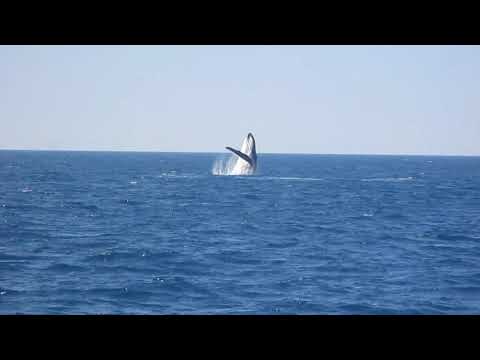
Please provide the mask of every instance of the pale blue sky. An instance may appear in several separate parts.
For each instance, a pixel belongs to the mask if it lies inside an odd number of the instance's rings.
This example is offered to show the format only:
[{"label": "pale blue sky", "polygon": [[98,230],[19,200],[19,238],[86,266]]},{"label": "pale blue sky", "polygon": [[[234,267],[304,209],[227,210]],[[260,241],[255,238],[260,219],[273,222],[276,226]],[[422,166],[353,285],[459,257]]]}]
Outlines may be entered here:
[{"label": "pale blue sky", "polygon": [[53,149],[223,152],[226,145],[237,147],[249,131],[255,134],[259,153],[389,154],[449,154],[480,155],[480,46],[0,46],[0,149]]}]

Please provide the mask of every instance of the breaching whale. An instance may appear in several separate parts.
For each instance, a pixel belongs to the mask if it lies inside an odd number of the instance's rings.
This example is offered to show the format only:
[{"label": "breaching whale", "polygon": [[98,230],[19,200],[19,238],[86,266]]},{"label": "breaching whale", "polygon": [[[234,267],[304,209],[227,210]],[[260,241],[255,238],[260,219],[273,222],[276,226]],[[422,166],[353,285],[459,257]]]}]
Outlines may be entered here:
[{"label": "breaching whale", "polygon": [[225,148],[231,151],[238,156],[237,160],[230,174],[233,175],[250,175],[254,173],[256,169],[257,165],[257,160],[256,147],[255,140],[251,132],[247,136],[244,140],[240,150],[237,150],[231,147],[227,147]]}]

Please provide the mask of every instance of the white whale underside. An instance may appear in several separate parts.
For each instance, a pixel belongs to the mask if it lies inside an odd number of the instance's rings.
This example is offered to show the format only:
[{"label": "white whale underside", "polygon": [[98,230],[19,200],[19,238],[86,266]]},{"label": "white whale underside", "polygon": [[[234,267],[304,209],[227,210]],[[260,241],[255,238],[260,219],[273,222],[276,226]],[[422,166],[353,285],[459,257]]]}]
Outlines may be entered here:
[{"label": "white whale underside", "polygon": [[[230,175],[249,175],[253,174],[253,169],[249,163],[243,159],[235,155],[233,155],[236,160],[236,161],[231,171]],[[245,154],[250,154],[251,152],[251,140],[250,142],[248,138],[249,137],[245,138],[242,144],[240,151]]]}]

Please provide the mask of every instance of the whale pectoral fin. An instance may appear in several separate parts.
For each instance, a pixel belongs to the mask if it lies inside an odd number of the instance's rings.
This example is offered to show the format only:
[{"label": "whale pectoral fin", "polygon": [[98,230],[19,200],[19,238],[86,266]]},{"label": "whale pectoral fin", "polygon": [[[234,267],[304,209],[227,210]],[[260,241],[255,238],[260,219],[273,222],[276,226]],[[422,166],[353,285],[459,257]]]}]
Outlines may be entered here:
[{"label": "whale pectoral fin", "polygon": [[253,162],[251,158],[247,155],[237,150],[230,147],[227,147],[225,148],[231,151],[237,155],[241,158],[246,161],[252,166],[253,166]]}]

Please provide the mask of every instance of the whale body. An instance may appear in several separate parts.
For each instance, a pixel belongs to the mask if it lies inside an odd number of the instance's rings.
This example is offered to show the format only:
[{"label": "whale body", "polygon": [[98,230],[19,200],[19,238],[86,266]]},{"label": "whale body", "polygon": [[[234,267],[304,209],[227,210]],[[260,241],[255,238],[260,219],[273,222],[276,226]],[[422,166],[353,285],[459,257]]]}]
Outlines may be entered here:
[{"label": "whale body", "polygon": [[227,147],[225,148],[237,155],[238,157],[234,166],[230,174],[233,175],[249,175],[253,174],[256,170],[257,166],[257,157],[255,140],[252,133],[248,133],[247,137],[244,140],[239,151],[231,147]]}]

